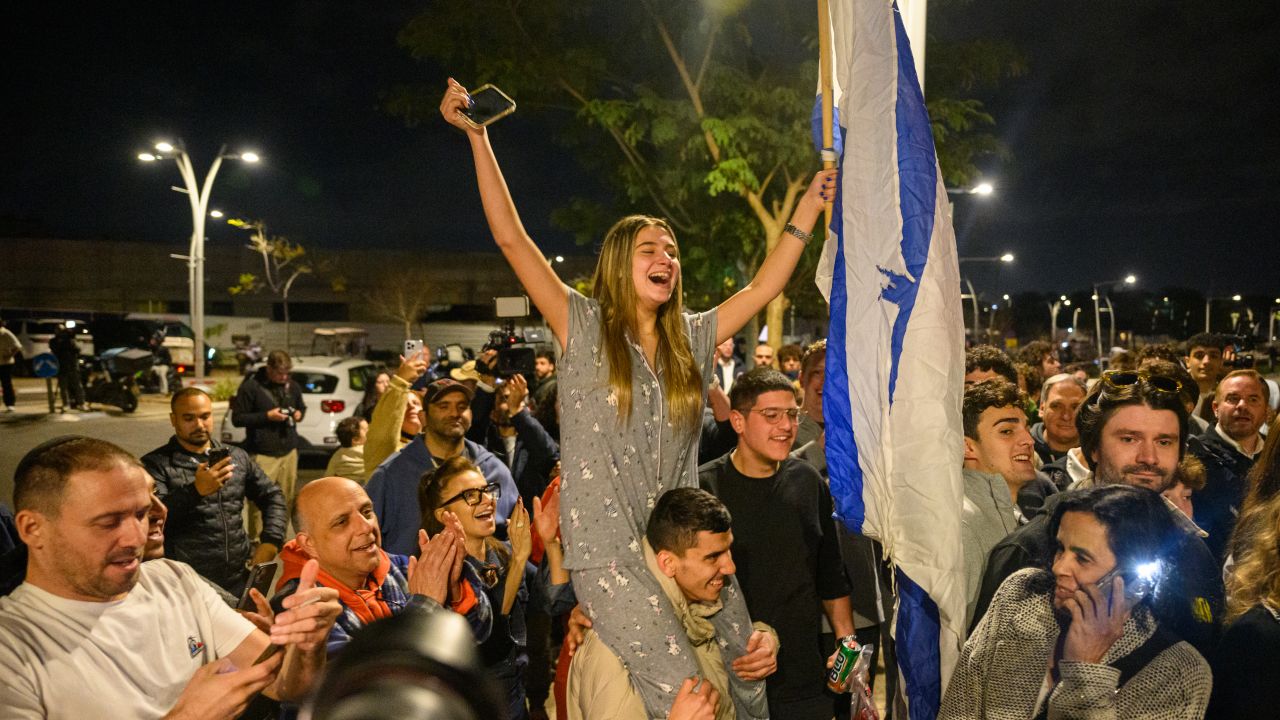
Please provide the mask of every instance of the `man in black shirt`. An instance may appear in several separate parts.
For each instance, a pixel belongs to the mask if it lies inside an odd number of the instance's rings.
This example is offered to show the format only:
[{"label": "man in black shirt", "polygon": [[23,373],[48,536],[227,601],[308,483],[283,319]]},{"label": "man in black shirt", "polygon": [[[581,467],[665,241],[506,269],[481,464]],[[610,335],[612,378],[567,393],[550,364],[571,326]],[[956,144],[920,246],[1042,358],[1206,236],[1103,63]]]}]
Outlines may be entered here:
[{"label": "man in black shirt", "polygon": [[737,378],[730,393],[730,420],[738,436],[738,446],[728,454],[699,468],[700,485],[723,501],[734,518],[734,555],[737,573],[752,619],[769,624],[777,631],[781,645],[777,671],[766,683],[771,717],[801,720],[832,717],[832,700],[825,690],[826,658],[822,641],[821,617],[825,614],[838,637],[854,634],[849,587],[832,518],[832,498],[819,473],[803,461],[789,457],[799,415],[793,386],[785,375],[770,368],[758,368]]}]

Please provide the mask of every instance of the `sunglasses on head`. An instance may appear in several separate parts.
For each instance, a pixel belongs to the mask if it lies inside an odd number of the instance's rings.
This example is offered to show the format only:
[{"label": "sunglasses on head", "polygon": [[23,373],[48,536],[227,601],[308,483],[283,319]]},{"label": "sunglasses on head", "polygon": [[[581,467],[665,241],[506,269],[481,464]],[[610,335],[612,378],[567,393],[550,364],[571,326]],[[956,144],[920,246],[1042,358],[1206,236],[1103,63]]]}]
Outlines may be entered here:
[{"label": "sunglasses on head", "polygon": [[1174,394],[1180,393],[1183,386],[1179,380],[1166,376],[1153,374],[1143,371],[1125,371],[1113,370],[1102,373],[1102,380],[1107,388],[1116,389],[1137,385],[1142,382],[1152,389],[1159,392]]},{"label": "sunglasses on head", "polygon": [[488,495],[494,499],[499,499],[501,495],[501,489],[500,485],[491,483],[483,488],[470,488],[461,492],[447,500],[440,503],[439,507],[445,507],[460,499],[470,506],[476,506],[480,504],[484,495]]}]

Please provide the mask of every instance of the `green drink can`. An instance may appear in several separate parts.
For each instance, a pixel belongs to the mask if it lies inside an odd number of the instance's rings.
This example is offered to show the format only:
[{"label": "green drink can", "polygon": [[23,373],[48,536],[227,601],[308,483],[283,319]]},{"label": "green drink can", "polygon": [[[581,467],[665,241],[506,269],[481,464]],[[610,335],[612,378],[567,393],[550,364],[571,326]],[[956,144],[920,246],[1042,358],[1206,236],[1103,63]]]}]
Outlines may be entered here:
[{"label": "green drink can", "polygon": [[830,690],[838,694],[847,692],[847,683],[850,675],[857,663],[861,650],[853,636],[846,636],[840,640],[834,661],[827,678],[827,685]]}]

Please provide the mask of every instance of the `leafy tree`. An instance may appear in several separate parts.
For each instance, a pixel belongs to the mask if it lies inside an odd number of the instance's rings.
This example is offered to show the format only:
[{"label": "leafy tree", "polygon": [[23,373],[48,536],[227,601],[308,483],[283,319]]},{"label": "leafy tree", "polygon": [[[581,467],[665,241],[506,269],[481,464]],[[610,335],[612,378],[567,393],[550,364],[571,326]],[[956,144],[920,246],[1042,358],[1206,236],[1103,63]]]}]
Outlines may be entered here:
[{"label": "leafy tree", "polygon": [[[438,0],[404,28],[398,41],[415,57],[432,59],[473,85],[494,81],[518,99],[521,107],[561,129],[556,138],[575,151],[583,167],[604,180],[615,196],[614,208],[580,197],[570,197],[552,218],[585,244],[598,236],[619,213],[648,212],[666,217],[681,237],[687,301],[694,306],[712,305],[744,286],[776,241],[819,163],[810,138],[809,121],[817,75],[817,9],[779,0],[724,0],[716,3],[661,0],[610,3],[581,0]],[[954,151],[940,154],[944,165],[956,165],[948,180],[973,173],[973,159],[992,149],[994,141],[974,131],[990,118],[976,101],[936,101],[935,131]],[[443,83],[428,87],[397,86],[387,97],[387,109],[411,122],[434,121]],[[810,273],[797,272],[787,293],[803,298],[808,314],[826,314]],[[780,344],[786,296],[773,301],[766,312],[772,344]],[[819,252],[811,247],[804,260],[811,266]],[[986,78],[980,67],[972,77]]]},{"label": "leafy tree", "polygon": [[286,348],[291,343],[289,305],[289,293],[295,282],[304,275],[322,272],[330,275],[331,289],[336,292],[345,291],[345,278],[333,272],[330,264],[307,255],[306,248],[282,236],[268,236],[264,222],[233,219],[227,223],[252,232],[248,248],[260,254],[263,264],[263,274],[244,273],[240,275],[238,284],[227,289],[233,295],[247,294],[268,290],[281,298],[286,326]]}]

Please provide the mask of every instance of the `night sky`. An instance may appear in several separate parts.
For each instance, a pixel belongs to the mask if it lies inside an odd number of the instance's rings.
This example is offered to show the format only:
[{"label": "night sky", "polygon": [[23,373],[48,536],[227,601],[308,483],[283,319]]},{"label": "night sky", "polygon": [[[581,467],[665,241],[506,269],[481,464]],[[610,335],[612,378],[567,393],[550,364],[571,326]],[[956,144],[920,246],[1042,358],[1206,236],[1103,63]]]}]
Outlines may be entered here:
[{"label": "night sky", "polygon": [[[440,121],[411,128],[379,109],[381,95],[399,82],[444,83],[445,70],[412,60],[395,42],[396,32],[428,2],[314,2],[231,3],[8,4],[3,25],[7,140],[0,151],[0,232],[10,235],[149,240],[185,247],[191,220],[185,198],[167,188],[182,183],[172,163],[145,165],[134,158],[159,138],[184,138],[201,180],[220,143],[261,152],[266,162],[250,169],[227,160],[215,185],[211,206],[266,221],[270,230],[314,246],[490,249],[464,139]],[[1067,291],[1136,272],[1145,288],[1179,285],[1202,291],[1272,294],[1280,290],[1280,250],[1274,241],[1280,150],[1275,124],[1278,23],[1271,3],[1026,1],[984,0],[930,14],[930,35],[948,39],[984,37],[1014,42],[1026,56],[1028,73],[977,93],[997,119],[996,133],[1010,149],[1010,159],[982,164],[999,191],[991,199],[960,198],[955,211],[961,256],[1018,254],[1013,267],[971,268],[984,291]],[[583,252],[546,217],[568,193],[555,188],[587,183],[538,119],[517,113],[494,129],[494,140],[528,227],[548,252]],[[237,230],[215,224],[208,232],[212,243],[239,241]]]}]

